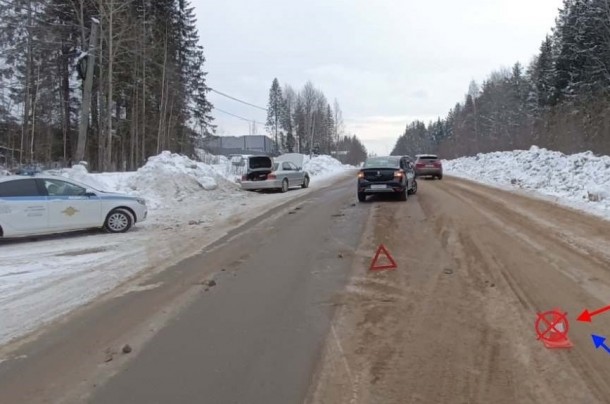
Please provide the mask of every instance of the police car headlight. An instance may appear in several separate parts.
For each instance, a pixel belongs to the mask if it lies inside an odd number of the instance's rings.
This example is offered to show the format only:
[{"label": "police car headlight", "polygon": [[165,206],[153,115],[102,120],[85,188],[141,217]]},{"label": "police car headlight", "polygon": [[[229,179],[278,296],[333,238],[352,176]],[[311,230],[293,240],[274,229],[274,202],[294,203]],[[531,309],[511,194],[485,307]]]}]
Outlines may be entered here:
[{"label": "police car headlight", "polygon": [[141,198],[136,198],[136,201],[140,204],[144,206],[146,206],[146,202],[145,199]]}]

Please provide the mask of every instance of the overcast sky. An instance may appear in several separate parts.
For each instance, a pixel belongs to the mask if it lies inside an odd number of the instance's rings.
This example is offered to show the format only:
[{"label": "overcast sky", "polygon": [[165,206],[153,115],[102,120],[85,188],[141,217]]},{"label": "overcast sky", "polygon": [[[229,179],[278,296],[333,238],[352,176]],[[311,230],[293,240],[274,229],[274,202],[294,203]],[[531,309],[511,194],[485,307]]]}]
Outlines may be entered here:
[{"label": "overcast sky", "polygon": [[[472,78],[480,83],[494,70],[511,66],[518,61],[527,66],[538,50],[541,42],[553,26],[562,0],[435,0],[309,0],[297,2],[292,0],[191,0],[196,11],[200,36],[207,60],[208,86],[266,108],[269,88],[274,77],[299,89],[310,79],[331,101],[336,98],[342,108],[348,134],[357,134],[369,151],[381,154],[389,153],[408,122],[417,119],[427,121],[446,114],[458,101],[462,101]],[[209,98],[217,108],[264,123],[267,113],[211,93]],[[240,135],[249,133],[249,123],[214,110],[219,135]],[[266,130],[259,124],[256,131],[262,135]]]}]

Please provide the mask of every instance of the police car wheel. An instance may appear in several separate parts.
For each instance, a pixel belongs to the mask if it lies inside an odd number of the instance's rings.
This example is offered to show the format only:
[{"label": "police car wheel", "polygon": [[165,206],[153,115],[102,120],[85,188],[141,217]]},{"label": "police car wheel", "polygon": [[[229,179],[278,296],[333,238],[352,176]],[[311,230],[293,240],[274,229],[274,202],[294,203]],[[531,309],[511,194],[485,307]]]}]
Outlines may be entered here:
[{"label": "police car wheel", "polygon": [[114,209],[109,213],[107,217],[104,225],[104,229],[108,232],[113,233],[123,233],[128,231],[132,227],[133,223],[133,219],[131,214],[127,211],[123,209]]}]

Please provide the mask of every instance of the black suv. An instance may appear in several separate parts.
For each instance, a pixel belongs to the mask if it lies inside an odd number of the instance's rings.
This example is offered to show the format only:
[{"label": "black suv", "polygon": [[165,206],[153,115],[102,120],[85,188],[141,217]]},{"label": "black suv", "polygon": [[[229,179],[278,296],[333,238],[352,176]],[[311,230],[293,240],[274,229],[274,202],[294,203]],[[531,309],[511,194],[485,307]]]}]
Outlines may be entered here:
[{"label": "black suv", "polygon": [[364,202],[369,194],[392,193],[397,194],[402,201],[407,201],[407,194],[415,194],[417,191],[417,184],[413,167],[407,156],[388,156],[384,157],[371,157],[367,159],[358,175],[357,195],[360,202]]}]

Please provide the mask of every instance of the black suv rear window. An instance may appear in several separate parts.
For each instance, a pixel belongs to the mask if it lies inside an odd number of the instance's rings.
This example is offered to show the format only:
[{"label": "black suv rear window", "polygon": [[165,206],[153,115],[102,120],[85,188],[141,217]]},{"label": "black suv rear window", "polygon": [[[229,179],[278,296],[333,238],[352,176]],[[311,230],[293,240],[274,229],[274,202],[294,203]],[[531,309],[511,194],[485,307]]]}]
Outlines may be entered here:
[{"label": "black suv rear window", "polygon": [[0,182],[0,197],[19,197],[40,196],[36,182],[36,180],[32,179],[22,179],[18,180],[8,181],[4,182]]},{"label": "black suv rear window", "polygon": [[369,167],[374,168],[395,168],[400,167],[400,157],[374,157],[366,160],[364,167],[367,168]]}]

